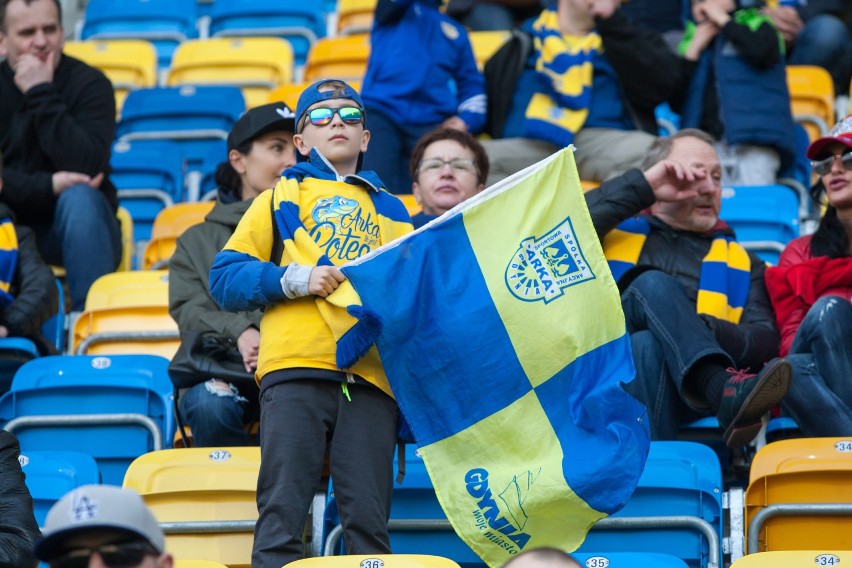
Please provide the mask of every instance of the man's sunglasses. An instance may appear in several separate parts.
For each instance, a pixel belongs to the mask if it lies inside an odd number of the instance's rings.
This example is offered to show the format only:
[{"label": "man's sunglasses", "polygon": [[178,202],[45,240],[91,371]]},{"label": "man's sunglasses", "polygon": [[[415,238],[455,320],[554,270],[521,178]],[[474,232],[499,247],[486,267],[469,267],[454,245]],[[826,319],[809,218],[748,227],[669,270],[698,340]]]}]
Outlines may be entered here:
[{"label": "man's sunglasses", "polygon": [[303,127],[309,119],[314,126],[325,126],[332,122],[334,114],[338,114],[343,122],[347,124],[357,124],[363,122],[363,112],[361,108],[352,106],[346,106],[337,108],[318,107],[313,109],[308,112],[302,126]]},{"label": "man's sunglasses", "polygon": [[821,160],[815,161],[811,161],[811,166],[816,173],[821,176],[828,174],[831,170],[835,159],[839,158],[845,170],[852,170],[852,149],[839,156],[833,155]]},{"label": "man's sunglasses", "polygon": [[131,542],[122,544],[109,544],[93,548],[80,548],[49,561],[48,564],[50,568],[87,568],[94,552],[98,552],[103,561],[108,568],[135,568],[141,564],[146,555],[159,555],[149,544],[142,542]]}]

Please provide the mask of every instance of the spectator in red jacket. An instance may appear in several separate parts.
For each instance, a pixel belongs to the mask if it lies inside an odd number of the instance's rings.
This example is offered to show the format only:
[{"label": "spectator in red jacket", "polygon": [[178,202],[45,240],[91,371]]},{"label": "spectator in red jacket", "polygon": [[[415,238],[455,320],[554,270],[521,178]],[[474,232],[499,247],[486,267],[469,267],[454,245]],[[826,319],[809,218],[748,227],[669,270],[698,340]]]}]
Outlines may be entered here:
[{"label": "spectator in red jacket", "polygon": [[849,340],[852,334],[852,180],[852,114],[834,127],[828,136],[815,141],[807,148],[807,155],[820,179],[811,192],[817,201],[824,195],[827,201],[826,211],[815,234],[794,239],[786,248],[779,261],[779,265],[766,271],[765,281],[776,313],[782,340],[781,351],[793,367],[794,377],[787,395],[782,402],[782,409],[794,418],[804,434],[811,436],[852,436],[852,344]]}]

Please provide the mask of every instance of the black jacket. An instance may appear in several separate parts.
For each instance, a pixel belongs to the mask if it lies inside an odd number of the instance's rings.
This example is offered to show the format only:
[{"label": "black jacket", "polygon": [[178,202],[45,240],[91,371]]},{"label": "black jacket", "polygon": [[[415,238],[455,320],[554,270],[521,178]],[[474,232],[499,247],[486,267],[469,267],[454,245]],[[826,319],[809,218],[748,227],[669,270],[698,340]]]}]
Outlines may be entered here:
[{"label": "black jacket", "polygon": [[[115,100],[111,83],[101,72],[76,59],[63,55],[55,72],[53,82],[35,85],[24,96],[14,82],[14,73],[6,60],[0,66],[0,149],[4,157],[3,179],[4,183],[0,198],[14,210],[20,223],[27,225],[51,222],[56,201],[52,188],[52,173],[59,171],[81,172],[92,176],[108,171],[110,151],[115,129]],[[99,188],[117,210],[116,190],[106,176]]]},{"label": "black jacket", "polygon": [[4,430],[0,430],[0,568],[21,568],[37,565],[33,550],[34,543],[41,535],[34,516],[33,501],[24,481],[24,475],[18,461],[20,451],[19,444],[14,435]]},{"label": "black jacket", "polygon": [[[749,253],[751,260],[751,274],[749,292],[740,322],[736,324],[706,315],[701,316],[712,331],[718,343],[732,358],[739,368],[759,369],[770,359],[778,355],[779,336],[774,315],[764,281],[765,263],[753,254]],[[693,302],[697,302],[700,273],[703,259],[709,251],[713,239],[721,233],[733,235],[733,230],[725,225],[704,234],[674,229],[655,217],[647,216],[651,229],[634,270],[658,269],[674,277],[683,285]],[[587,193],[586,200],[596,232],[601,238],[619,223],[639,213],[654,203],[653,192],[641,171],[633,169]],[[623,275],[620,284],[631,277],[631,270]]]}]

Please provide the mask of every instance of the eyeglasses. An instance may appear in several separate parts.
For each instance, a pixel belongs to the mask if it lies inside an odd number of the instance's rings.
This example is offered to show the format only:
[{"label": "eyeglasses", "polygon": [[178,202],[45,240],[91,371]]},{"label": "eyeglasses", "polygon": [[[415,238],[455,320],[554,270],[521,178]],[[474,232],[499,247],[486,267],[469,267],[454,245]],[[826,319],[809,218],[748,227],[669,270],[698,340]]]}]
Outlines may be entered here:
[{"label": "eyeglasses", "polygon": [[363,112],[361,108],[350,106],[334,108],[321,107],[315,108],[309,111],[303,120],[302,129],[308,120],[315,126],[324,126],[332,122],[334,114],[338,114],[343,122],[347,124],[357,124],[363,122]]},{"label": "eyeglasses", "polygon": [[108,568],[134,568],[141,564],[147,554],[157,555],[156,551],[148,544],[143,542],[131,542],[120,544],[109,544],[94,548],[81,548],[49,561],[50,568],[87,568],[91,557],[96,551],[99,555]]},{"label": "eyeglasses", "polygon": [[445,165],[449,165],[454,172],[461,174],[465,174],[478,175],[478,169],[474,160],[468,159],[456,158],[448,161],[440,158],[428,158],[420,161],[417,172],[429,174],[436,174],[442,170]]},{"label": "eyeglasses", "polygon": [[811,161],[811,166],[816,173],[821,176],[828,174],[832,169],[835,159],[839,158],[845,170],[852,170],[852,150],[850,150],[839,156],[833,155],[821,160],[815,161]]}]

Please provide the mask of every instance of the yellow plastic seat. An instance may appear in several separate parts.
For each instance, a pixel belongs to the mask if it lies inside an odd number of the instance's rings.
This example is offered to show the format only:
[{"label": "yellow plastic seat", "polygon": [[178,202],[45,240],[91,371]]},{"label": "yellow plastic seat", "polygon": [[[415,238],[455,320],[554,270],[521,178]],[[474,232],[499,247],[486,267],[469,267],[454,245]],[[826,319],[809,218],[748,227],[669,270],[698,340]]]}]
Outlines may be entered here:
[{"label": "yellow plastic seat", "polygon": [[498,31],[473,31],[469,32],[469,36],[475,59],[479,70],[482,71],[487,60],[511,37],[511,33],[507,30],[500,30]]},{"label": "yellow plastic seat", "polygon": [[266,104],[270,92],[280,84],[291,83],[293,76],[293,52],[291,44],[283,39],[275,37],[247,37],[243,38],[218,38],[183,41],[174,52],[166,83],[171,86],[220,84],[235,85],[241,88],[248,108]]},{"label": "yellow plastic seat", "polygon": [[349,555],[307,558],[293,562],[287,565],[296,568],[361,568],[365,567],[402,568],[459,568],[459,564],[447,558],[423,554],[388,554],[386,555]]},{"label": "yellow plastic seat", "polygon": [[[852,550],[852,438],[801,438],[774,442],[763,447],[755,456],[750,469],[750,480],[745,495],[746,538],[750,552],[781,550],[813,550],[817,549]],[[752,526],[756,516],[769,507],[789,504],[827,504],[840,506],[848,511],[843,516],[820,516],[807,510],[782,512]]]},{"label": "yellow plastic seat", "polygon": [[223,528],[220,532],[185,534],[170,533],[166,526],[166,548],[177,558],[198,558],[221,563],[233,568],[250,568],[253,537],[252,528],[258,517],[255,495],[260,462],[260,449],[255,447],[169,449],[148,453],[133,461],[125,474],[124,485],[139,492],[160,523],[243,521],[249,527],[244,531]]},{"label": "yellow plastic seat", "polygon": [[130,90],[157,86],[157,53],[152,43],[144,40],[117,40],[106,40],[70,41],[65,43],[63,52],[101,70],[112,83],[115,94],[117,115],[120,115],[122,104]]},{"label": "yellow plastic seat", "polygon": [[171,359],[179,345],[178,327],[168,312],[168,272],[164,270],[152,271],[138,271],[116,272],[102,276],[93,283],[88,293],[84,310],[73,324],[71,343],[71,354],[118,354],[147,353]]},{"label": "yellow plastic seat", "polygon": [[421,212],[422,208],[417,202],[413,194],[398,194],[395,196],[402,201],[406,208],[410,216],[414,217],[413,216],[418,213]]},{"label": "yellow plastic seat", "polygon": [[372,27],[377,0],[338,0],[337,5],[337,31],[338,35],[347,35],[361,33],[369,33]]},{"label": "yellow plastic seat", "polygon": [[177,238],[189,227],[203,222],[205,217],[212,209],[215,203],[214,201],[203,201],[199,202],[188,202],[175,204],[160,211],[153,222],[151,237],[145,248],[143,255],[143,270],[166,268],[169,259],[175,251]]},{"label": "yellow plastic seat", "polygon": [[268,101],[269,103],[278,102],[285,102],[289,107],[295,111],[299,97],[304,89],[309,84],[303,83],[290,83],[280,85],[269,93]]},{"label": "yellow plastic seat", "polygon": [[348,82],[355,81],[360,83],[363,79],[365,73],[370,50],[369,37],[365,34],[321,38],[312,47],[308,54],[304,75],[304,81],[309,84],[321,79],[332,78],[340,79]]},{"label": "yellow plastic seat", "polygon": [[787,73],[787,81],[791,102],[791,111],[796,122],[802,124],[807,131],[811,141],[826,135],[835,122],[834,87],[831,75],[824,68],[816,66],[794,65],[788,65],[786,69]]},{"label": "yellow plastic seat", "polygon": [[731,564],[731,568],[802,568],[844,566],[852,564],[852,551],[828,549],[830,550],[805,550],[764,552],[743,556]]},{"label": "yellow plastic seat", "polygon": [[175,559],[174,568],[227,568],[226,565],[216,562],[205,560]]},{"label": "yellow plastic seat", "polygon": [[122,249],[122,256],[117,271],[128,271],[132,269],[134,250],[134,244],[133,231],[134,227],[132,218],[129,212],[126,208],[119,206],[116,216],[120,224],[121,243]]}]

